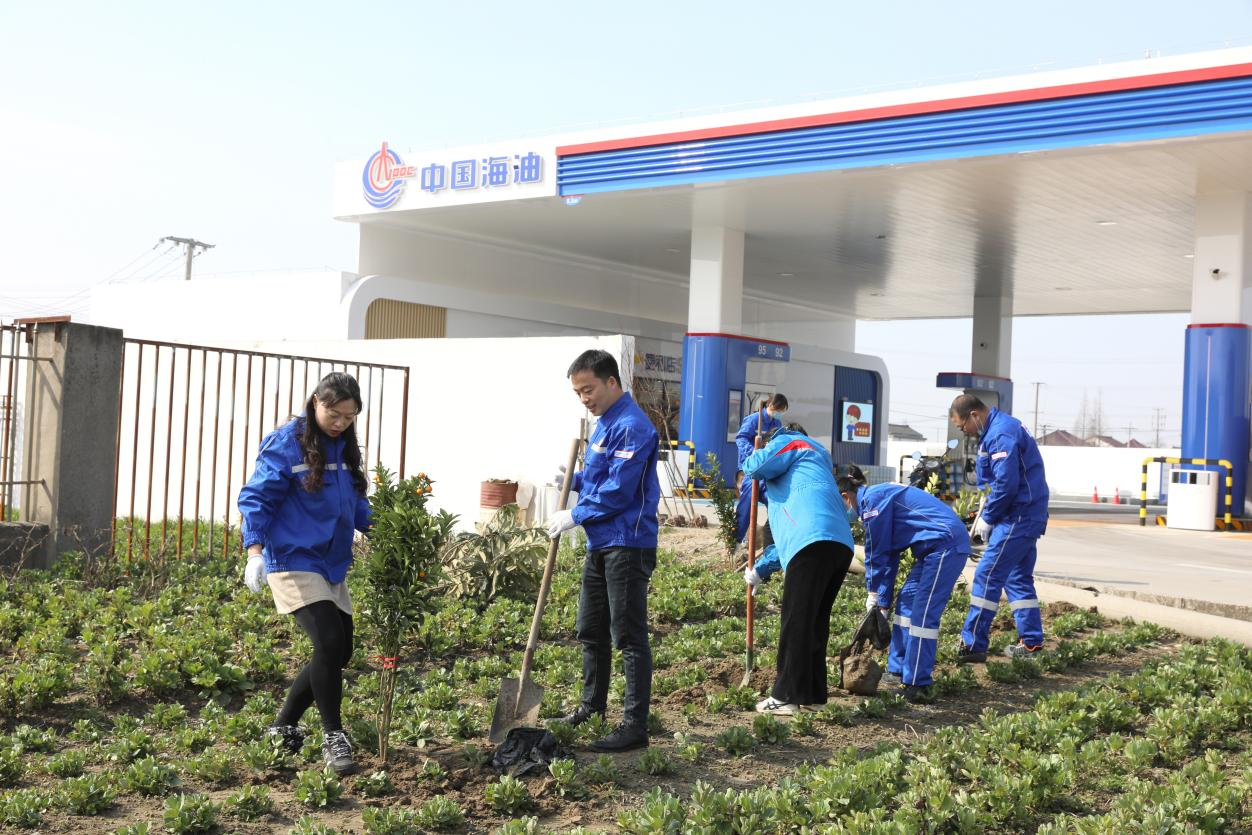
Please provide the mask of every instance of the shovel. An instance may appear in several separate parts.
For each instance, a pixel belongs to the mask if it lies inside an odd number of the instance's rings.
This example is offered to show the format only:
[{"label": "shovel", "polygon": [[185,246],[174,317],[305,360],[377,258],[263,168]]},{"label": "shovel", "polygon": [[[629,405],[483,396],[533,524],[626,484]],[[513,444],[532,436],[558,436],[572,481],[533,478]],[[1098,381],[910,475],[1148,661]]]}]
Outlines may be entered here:
[{"label": "shovel", "polygon": [[[741,687],[749,687],[755,666],[754,637],[754,589],[750,584],[747,588],[746,609],[746,637],[745,670],[741,683]],[[758,513],[758,503],[760,484],[759,480],[753,478],[750,490],[750,508],[747,541],[748,565],[753,566],[756,559],[756,533]],[[761,406],[754,443],[754,450],[762,449],[762,437],[761,422],[765,417],[765,406]]]},{"label": "shovel", "polygon": [[[537,647],[539,633],[561,537],[554,537],[550,544],[532,623],[519,677],[502,679],[489,735],[490,742],[500,744],[512,729],[524,726],[534,726],[538,721],[543,689],[529,678],[534,653]],[[564,510],[567,504],[581,440],[576,438],[572,443],[560,494],[559,509]]]}]

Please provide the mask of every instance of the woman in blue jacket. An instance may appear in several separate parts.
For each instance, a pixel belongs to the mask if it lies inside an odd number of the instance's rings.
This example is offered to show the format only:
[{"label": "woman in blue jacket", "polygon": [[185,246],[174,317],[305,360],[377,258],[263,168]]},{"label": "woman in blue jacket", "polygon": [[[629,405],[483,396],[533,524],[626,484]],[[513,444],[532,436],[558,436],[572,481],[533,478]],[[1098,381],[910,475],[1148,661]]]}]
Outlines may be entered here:
[{"label": "woman in blue jacket", "polygon": [[[859,516],[865,531],[865,572],[867,591],[867,611],[879,606],[893,622],[887,671],[904,683],[904,697],[911,702],[932,701],[932,672],[938,643],[940,620],[954,586],[970,556],[970,541],[964,525],[949,506],[926,491],[892,482],[865,487],[866,478],[858,467],[850,464],[836,480],[850,516]],[[900,590],[899,598],[893,601],[901,553],[910,548],[915,562]],[[895,616],[890,617],[894,602]]]},{"label": "woman in blue jacket", "polygon": [[262,442],[253,475],[237,497],[242,520],[243,544],[249,554],[244,581],[255,594],[267,582],[279,613],[291,614],[313,643],[313,656],[294,679],[280,714],[267,732],[295,754],[304,744],[298,720],[316,702],[324,729],[323,755],[327,766],[342,775],[354,771],[352,749],[341,723],[342,672],[352,656],[353,641],[352,607],[345,579],[351,563],[354,531],[367,532],[370,522],[367,483],[353,422],[363,406],[357,380],[337,371],[324,377],[306,403],[305,413],[270,433]]},{"label": "woman in blue jacket", "polygon": [[753,587],[781,568],[785,573],[776,679],[770,696],[756,705],[757,712],[793,716],[805,705],[824,704],[827,700],[827,652],[831,609],[852,559],[853,543],[849,522],[834,480],[831,459],[824,448],[793,424],[777,431],[766,446],[746,458],[743,468],[745,478],[764,478],[770,497],[769,526],[774,540],[754,565],[745,569],[745,580]]}]

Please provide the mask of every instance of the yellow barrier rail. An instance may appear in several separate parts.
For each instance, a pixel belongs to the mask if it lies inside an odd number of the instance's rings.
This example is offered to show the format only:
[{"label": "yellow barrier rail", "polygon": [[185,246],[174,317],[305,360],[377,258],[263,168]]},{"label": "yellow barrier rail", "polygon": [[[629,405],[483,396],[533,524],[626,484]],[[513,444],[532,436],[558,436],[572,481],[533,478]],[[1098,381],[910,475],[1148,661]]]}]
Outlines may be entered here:
[{"label": "yellow barrier rail", "polygon": [[1151,463],[1180,465],[1184,464],[1200,466],[1221,466],[1227,471],[1223,486],[1224,500],[1224,524],[1228,529],[1232,524],[1232,514],[1231,510],[1233,486],[1233,464],[1225,459],[1214,459],[1196,458],[1186,459],[1175,457],[1149,457],[1144,460],[1141,471],[1141,485],[1139,518],[1141,526],[1146,526],[1147,512],[1147,490],[1148,468]]}]

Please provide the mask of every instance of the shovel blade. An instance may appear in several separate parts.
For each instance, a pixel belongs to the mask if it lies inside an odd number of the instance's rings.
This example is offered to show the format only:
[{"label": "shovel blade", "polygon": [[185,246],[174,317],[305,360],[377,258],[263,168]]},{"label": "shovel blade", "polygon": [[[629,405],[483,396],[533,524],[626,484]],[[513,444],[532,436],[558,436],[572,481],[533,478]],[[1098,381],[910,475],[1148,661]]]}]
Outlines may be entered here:
[{"label": "shovel blade", "polygon": [[[490,742],[499,745],[513,728],[537,725],[544,690],[528,677],[524,679],[506,678],[502,680],[489,735]],[[518,698],[519,688],[521,694],[520,703]]]}]

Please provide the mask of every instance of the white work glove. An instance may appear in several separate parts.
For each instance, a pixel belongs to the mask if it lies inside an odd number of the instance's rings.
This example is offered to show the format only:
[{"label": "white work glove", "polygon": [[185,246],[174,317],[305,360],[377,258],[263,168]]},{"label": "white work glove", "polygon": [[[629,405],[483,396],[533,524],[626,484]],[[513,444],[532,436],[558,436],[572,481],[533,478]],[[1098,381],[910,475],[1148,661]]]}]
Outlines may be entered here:
[{"label": "white work glove", "polygon": [[980,514],[975,521],[971,531],[971,539],[975,541],[987,542],[991,531],[991,526]]},{"label": "white work glove", "polygon": [[550,538],[555,539],[559,537],[564,532],[573,528],[576,524],[572,516],[572,510],[559,510],[548,519],[548,531]]},{"label": "white work glove", "polygon": [[867,612],[869,612],[878,607],[878,594],[874,592],[868,592],[867,596],[865,608]]},{"label": "white work glove", "polygon": [[557,472],[553,478],[553,482],[558,489],[563,487],[566,476],[566,465],[560,465]]},{"label": "white work glove", "polygon": [[260,593],[265,583],[266,570],[263,555],[250,555],[247,561],[244,576],[244,580],[247,587],[252,593]]},{"label": "white work glove", "polygon": [[762,578],[750,564],[743,572],[743,576],[746,584],[754,590],[762,582]]}]

